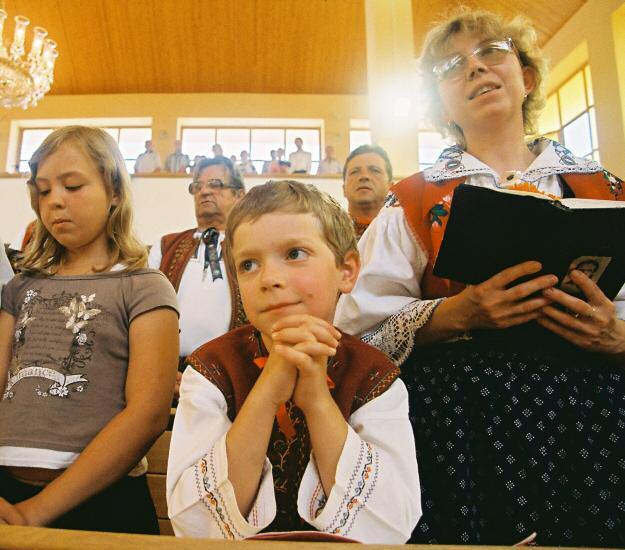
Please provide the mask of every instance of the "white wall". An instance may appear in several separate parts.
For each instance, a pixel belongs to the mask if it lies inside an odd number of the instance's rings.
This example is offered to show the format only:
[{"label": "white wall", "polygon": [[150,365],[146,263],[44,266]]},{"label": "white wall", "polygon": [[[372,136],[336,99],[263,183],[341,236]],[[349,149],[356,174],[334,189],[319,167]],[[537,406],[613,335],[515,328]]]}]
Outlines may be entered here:
[{"label": "white wall", "polygon": [[[187,190],[190,177],[138,177],[133,179],[131,187],[135,212],[135,227],[140,238],[147,244],[152,244],[164,234],[183,230],[196,226],[192,197]],[[0,177],[0,238],[5,242],[11,242],[18,234],[34,217],[30,205],[26,188],[26,177]],[[307,178],[297,177],[298,181],[314,184],[338,200],[342,206],[347,207],[342,192],[342,180],[338,178]],[[249,188],[263,183],[268,179],[264,176],[246,177],[245,184]]]}]

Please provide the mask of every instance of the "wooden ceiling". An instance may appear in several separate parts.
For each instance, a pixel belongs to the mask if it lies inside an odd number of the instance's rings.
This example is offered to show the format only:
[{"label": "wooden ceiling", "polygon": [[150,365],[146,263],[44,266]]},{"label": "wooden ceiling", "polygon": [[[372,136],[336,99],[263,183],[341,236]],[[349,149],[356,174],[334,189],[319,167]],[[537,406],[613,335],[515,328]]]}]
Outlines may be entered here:
[{"label": "wooden ceiling", "polygon": [[[19,13],[31,18],[31,25],[45,26],[51,38],[57,41],[60,55],[56,67],[52,94],[171,93],[200,92],[257,93],[361,94],[367,92],[364,0],[0,0],[11,17]],[[552,0],[536,0],[522,4],[514,0],[465,0],[465,4],[508,13],[523,12],[534,21],[543,43],[560,28],[586,0],[567,0],[554,9]],[[412,0],[416,53],[428,26],[454,3],[445,0]],[[9,22],[5,29],[5,42],[11,38],[13,25]]]},{"label": "wooden ceiling", "polygon": [[539,42],[542,46],[568,21],[587,0],[570,0],[554,2],[550,0],[534,0],[526,2],[520,2],[516,0],[464,0],[460,2],[447,2],[443,0],[412,0],[413,26],[415,42],[415,52],[419,55],[422,42],[430,27],[443,18],[457,11],[457,6],[461,4],[470,8],[480,8],[504,15],[516,14],[523,15],[530,19],[538,34]]}]

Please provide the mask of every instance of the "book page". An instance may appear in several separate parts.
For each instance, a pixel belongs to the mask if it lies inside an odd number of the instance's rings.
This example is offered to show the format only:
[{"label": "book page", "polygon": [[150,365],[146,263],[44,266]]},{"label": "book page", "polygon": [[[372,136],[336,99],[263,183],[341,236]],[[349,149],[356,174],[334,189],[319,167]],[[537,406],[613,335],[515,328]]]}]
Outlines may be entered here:
[{"label": "book page", "polygon": [[515,189],[501,188],[497,188],[495,189],[484,187],[486,189],[497,192],[515,195],[526,196],[552,201],[555,200],[554,198],[545,194],[541,193],[534,192]]},{"label": "book page", "polygon": [[573,209],[588,209],[611,208],[621,208],[625,207],[625,201],[618,201],[574,198],[570,198],[566,199],[562,199],[560,202],[567,207]]},{"label": "book page", "polygon": [[625,208],[625,201],[619,201],[591,199],[575,198],[557,199],[544,194],[527,191],[513,189],[499,188],[497,189],[488,189],[493,191],[515,195],[528,196],[550,201],[555,203],[559,203],[571,209],[590,209],[613,208]]}]

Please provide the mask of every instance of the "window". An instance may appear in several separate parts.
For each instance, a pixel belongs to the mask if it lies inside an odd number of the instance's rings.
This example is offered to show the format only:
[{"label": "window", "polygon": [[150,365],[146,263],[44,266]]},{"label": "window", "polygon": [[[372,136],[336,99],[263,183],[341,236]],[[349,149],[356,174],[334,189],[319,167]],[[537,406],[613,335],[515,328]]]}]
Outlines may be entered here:
[{"label": "window", "polygon": [[[108,132],[118,144],[127,168],[130,174],[134,172],[134,164],[139,154],[145,150],[145,141],[150,140],[152,131],[150,127],[103,127],[102,129]],[[56,129],[56,127],[50,127],[48,128],[25,128],[21,130],[21,140],[19,149],[18,170],[21,173],[29,172],[28,162],[34,152],[46,137]]]},{"label": "window", "polygon": [[247,151],[258,173],[262,173],[262,169],[265,162],[271,159],[270,150],[285,149],[285,156],[283,160],[288,160],[288,155],[296,150],[294,143],[295,137],[300,137],[303,141],[303,149],[311,153],[312,161],[311,174],[315,174],[320,160],[321,145],[320,140],[320,128],[284,128],[262,127],[218,127],[208,128],[183,126],[181,130],[182,150],[193,159],[196,155],[212,157],[212,145],[219,144],[222,148],[224,156],[229,157],[234,156],[239,160],[241,151]]},{"label": "window", "polygon": [[42,129],[26,129],[22,130],[20,152],[18,162],[18,171],[21,173],[27,173],[30,171],[28,162],[34,152],[42,142],[53,130],[53,128],[46,128]]},{"label": "window", "polygon": [[210,152],[212,146],[215,142],[215,129],[203,128],[188,128],[183,130],[182,139],[182,150],[192,159],[198,156],[207,156]]},{"label": "window", "polygon": [[562,86],[547,98],[546,106],[539,119],[539,132],[546,137],[559,141],[579,157],[590,158],[599,161],[599,156],[595,114],[590,67],[586,65],[565,82]]},{"label": "window", "polygon": [[134,173],[134,165],[137,158],[141,153],[145,151],[145,142],[152,139],[152,128],[102,128],[108,131],[117,142],[129,173]]},{"label": "window", "polygon": [[368,119],[350,119],[350,126],[349,138],[350,144],[350,152],[362,145],[372,145],[372,138],[370,128],[370,123]]},{"label": "window", "polygon": [[[251,159],[271,159],[270,150],[276,150],[281,147],[284,148],[284,131],[280,129],[267,128],[251,129],[251,144],[249,153]],[[258,174],[262,173],[262,168],[265,161],[253,160]]]},{"label": "window", "polygon": [[[449,146],[438,132],[424,130],[418,132],[418,144],[419,170],[422,170],[433,165],[436,161],[442,150]],[[371,132],[369,128],[369,120],[361,119],[352,119],[350,122],[350,152],[362,145],[372,145]],[[391,157],[391,164],[393,160]]]},{"label": "window", "polygon": [[371,145],[371,134],[370,130],[350,130],[349,138],[350,140],[350,151],[352,151],[358,147],[362,145]]},{"label": "window", "polygon": [[431,166],[435,163],[443,149],[449,146],[439,132],[433,131],[420,131],[418,135],[418,148],[419,170],[423,170]]}]

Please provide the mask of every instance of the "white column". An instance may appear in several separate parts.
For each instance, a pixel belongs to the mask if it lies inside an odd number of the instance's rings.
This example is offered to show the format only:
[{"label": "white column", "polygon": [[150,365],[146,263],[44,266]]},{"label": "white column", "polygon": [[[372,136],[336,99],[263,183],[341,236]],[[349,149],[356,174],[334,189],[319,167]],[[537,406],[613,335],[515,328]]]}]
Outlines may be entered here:
[{"label": "white column", "polygon": [[388,152],[396,176],[406,176],[418,171],[418,128],[416,104],[416,61],[414,47],[411,0],[365,0],[365,8],[369,103],[369,117],[373,143],[381,146]]},{"label": "white column", "polygon": [[[612,128],[612,133],[608,135],[602,135],[605,143],[610,143],[611,149],[606,151],[606,160],[611,154],[610,161],[616,174],[621,178],[625,178],[625,156],[623,152],[625,148],[625,1],[612,15],[612,36],[614,40],[614,50],[616,66],[616,78],[618,93],[613,100],[619,106],[611,111],[607,109],[600,110],[597,103],[598,118],[612,120],[617,119],[617,121]],[[598,89],[595,96],[598,97],[600,93]],[[593,84],[595,81],[595,75],[593,71]],[[600,137],[600,148],[602,146]],[[620,121],[618,119],[620,112]]]}]

